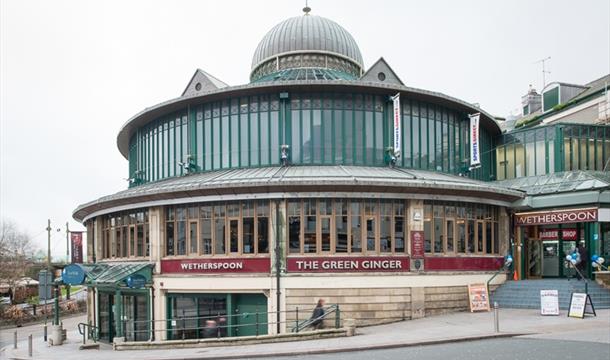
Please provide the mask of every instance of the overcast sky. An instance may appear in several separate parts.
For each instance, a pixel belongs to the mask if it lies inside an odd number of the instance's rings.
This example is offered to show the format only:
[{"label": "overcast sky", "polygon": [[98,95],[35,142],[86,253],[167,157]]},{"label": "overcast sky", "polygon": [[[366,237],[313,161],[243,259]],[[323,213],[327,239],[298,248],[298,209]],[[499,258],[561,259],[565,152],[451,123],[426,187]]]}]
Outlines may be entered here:
[{"label": "overcast sky", "polygon": [[[229,1],[52,1],[2,0],[0,4],[1,48],[0,98],[1,120],[0,216],[13,220],[32,235],[39,246],[46,250],[46,222],[49,217],[54,228],[62,227],[62,232],[53,234],[53,255],[65,255],[65,223],[69,220],[71,230],[84,229],[70,216],[78,205],[127,188],[128,164],[116,148],[116,136],[123,123],[142,109],[180,95],[196,68],[202,68],[232,86],[247,83],[253,53],[259,41],[272,26],[289,17],[300,16],[304,1]],[[576,1],[400,1],[310,0],[313,14],[329,18],[339,23],[353,35],[363,55],[366,69],[382,55],[408,86],[441,92],[481,106],[493,115],[504,116],[518,112],[521,97],[532,83],[539,90],[542,84],[541,66],[535,61],[550,56],[547,80],[583,84],[610,73],[610,0]]]}]

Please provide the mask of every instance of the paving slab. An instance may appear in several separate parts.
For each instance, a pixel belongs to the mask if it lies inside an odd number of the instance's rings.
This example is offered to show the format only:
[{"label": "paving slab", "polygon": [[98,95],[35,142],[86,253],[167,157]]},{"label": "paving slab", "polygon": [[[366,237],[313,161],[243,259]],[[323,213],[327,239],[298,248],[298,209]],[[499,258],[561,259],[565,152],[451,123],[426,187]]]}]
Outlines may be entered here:
[{"label": "paving slab", "polygon": [[[414,346],[512,336],[518,336],[589,341],[610,344],[610,335],[608,331],[610,323],[610,310],[599,310],[596,317],[588,316],[584,319],[568,318],[564,311],[558,316],[540,316],[538,310],[526,309],[502,309],[500,313],[500,333],[494,332],[493,312],[477,313],[462,312],[382,325],[359,328],[356,336],[350,337],[266,344],[180,349],[114,351],[110,345],[102,343],[99,350],[77,350],[82,342],[77,330],[68,327],[68,339],[64,345],[52,347],[46,345],[39,339],[35,339],[34,354],[33,359],[91,360],[118,358],[132,360],[201,359],[214,359],[251,358],[290,355],[353,351],[409,346]],[[16,351],[10,346],[3,348],[1,356],[10,359],[32,359],[27,357],[27,341],[21,340]],[[22,332],[20,338],[27,339],[27,333]]]}]

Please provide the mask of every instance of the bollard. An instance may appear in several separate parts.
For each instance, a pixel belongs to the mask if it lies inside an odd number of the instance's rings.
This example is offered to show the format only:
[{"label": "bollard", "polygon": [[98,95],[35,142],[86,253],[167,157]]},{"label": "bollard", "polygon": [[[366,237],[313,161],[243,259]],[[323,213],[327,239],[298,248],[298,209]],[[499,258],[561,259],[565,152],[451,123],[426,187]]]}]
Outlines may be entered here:
[{"label": "bollard", "polygon": [[17,331],[14,331],[14,349],[17,349]]},{"label": "bollard", "polygon": [[44,342],[47,342],[47,325],[46,322],[43,328],[43,334]]},{"label": "bollard", "polygon": [[493,306],[494,310],[494,328],[496,333],[500,332],[499,331],[499,307],[498,302],[494,302]]},{"label": "bollard", "polygon": [[31,333],[28,337],[28,356],[31,357],[33,356],[33,348],[32,339],[32,335]]},{"label": "bollard", "polygon": [[33,315],[36,316],[37,314],[37,305],[35,304],[34,303],[32,307],[33,311]]},{"label": "bollard", "polygon": [[299,330],[299,310],[297,306],[296,308],[296,331],[298,334]]}]

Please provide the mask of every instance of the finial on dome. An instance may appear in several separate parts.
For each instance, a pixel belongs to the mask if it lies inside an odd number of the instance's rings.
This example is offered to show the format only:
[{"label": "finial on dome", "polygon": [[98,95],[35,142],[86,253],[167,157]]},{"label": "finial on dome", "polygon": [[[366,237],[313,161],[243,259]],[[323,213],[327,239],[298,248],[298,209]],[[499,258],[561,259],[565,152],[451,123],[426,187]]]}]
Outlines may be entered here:
[{"label": "finial on dome", "polygon": [[309,13],[311,10],[311,9],[308,5],[308,1],[306,0],[306,4],[305,4],[306,6],[302,9],[305,14],[305,15],[309,15]]}]

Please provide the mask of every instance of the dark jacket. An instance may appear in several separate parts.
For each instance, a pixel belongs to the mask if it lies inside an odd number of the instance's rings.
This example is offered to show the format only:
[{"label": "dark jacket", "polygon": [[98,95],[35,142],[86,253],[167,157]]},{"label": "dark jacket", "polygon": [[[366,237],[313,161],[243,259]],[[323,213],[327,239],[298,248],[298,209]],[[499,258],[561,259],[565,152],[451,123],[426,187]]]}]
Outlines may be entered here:
[{"label": "dark jacket", "polygon": [[320,317],[324,315],[325,312],[323,307],[319,306],[321,307],[316,307],[314,310],[311,318],[314,319],[318,319],[314,321],[314,324],[316,324],[322,321],[322,319],[319,319]]}]

